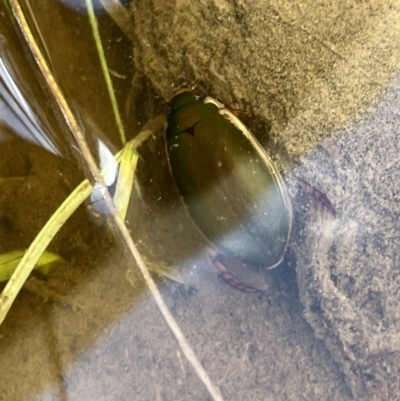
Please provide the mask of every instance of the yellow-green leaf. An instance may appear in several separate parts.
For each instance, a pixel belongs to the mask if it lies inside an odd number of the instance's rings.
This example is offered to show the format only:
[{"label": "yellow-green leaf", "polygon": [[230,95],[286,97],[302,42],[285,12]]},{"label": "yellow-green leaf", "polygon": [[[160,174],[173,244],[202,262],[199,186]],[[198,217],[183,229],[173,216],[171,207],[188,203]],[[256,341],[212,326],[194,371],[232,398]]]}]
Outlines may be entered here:
[{"label": "yellow-green leaf", "polygon": [[[0,254],[0,282],[6,281],[10,279],[12,275],[26,251],[20,250],[14,250],[4,254]],[[44,273],[42,274],[48,275],[50,271],[54,264],[59,263],[67,263],[64,259],[58,255],[50,252],[45,251],[39,259],[34,268]]]}]

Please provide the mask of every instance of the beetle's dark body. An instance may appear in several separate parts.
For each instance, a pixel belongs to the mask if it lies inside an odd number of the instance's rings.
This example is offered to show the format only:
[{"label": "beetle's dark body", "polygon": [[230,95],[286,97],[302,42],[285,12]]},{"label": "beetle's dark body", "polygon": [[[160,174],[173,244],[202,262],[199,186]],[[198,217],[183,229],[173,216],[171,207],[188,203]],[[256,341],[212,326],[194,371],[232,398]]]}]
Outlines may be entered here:
[{"label": "beetle's dark body", "polygon": [[269,156],[239,120],[219,102],[211,98],[199,99],[189,92],[184,92],[172,99],[166,138],[167,152],[172,173],[183,200],[194,222],[204,235],[217,250],[212,252],[212,259],[226,281],[233,286],[242,290],[256,291],[264,289],[264,282],[259,282],[261,275],[249,279],[245,278],[260,268],[273,268],[281,263],[289,241],[292,225],[292,210],[288,192],[281,176]]}]

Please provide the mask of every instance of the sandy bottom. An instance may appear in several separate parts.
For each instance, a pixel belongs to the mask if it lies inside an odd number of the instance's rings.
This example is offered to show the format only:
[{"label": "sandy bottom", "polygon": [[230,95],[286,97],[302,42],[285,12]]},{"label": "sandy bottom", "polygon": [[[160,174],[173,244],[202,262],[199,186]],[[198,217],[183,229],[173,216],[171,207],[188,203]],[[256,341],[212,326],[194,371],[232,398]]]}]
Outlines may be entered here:
[{"label": "sandy bottom", "polygon": [[[211,398],[187,362],[130,260],[119,240],[108,227],[106,220],[94,220],[83,205],[58,235],[49,248],[70,262],[55,268],[48,278],[32,276],[17,299],[0,331],[0,400],[205,400]],[[303,318],[294,270],[287,265],[277,269],[269,276],[270,290],[263,294],[245,294],[231,288],[221,280],[205,254],[205,245],[193,226],[180,202],[166,167],[162,140],[158,137],[144,146],[139,167],[140,194],[134,194],[128,218],[128,225],[137,244],[151,266],[174,266],[185,284],[165,279],[157,280],[165,300],[205,369],[219,388],[225,400],[352,400],[342,376],[323,343],[315,339],[312,330]],[[82,178],[67,162],[48,155],[36,147],[20,143],[2,145],[0,152],[6,152],[12,164],[1,166],[6,175],[25,177],[18,185],[11,184],[4,190],[8,200],[1,200],[1,251],[27,246],[60,202]],[[10,152],[15,152],[16,157],[10,158]]]}]

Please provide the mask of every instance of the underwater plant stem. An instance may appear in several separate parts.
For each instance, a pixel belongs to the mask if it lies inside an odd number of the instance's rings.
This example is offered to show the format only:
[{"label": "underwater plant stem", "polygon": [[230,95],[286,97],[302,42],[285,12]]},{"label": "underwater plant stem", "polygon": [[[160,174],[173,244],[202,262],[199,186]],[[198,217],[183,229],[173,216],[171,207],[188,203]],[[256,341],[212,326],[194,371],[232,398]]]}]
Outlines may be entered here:
[{"label": "underwater plant stem", "polygon": [[[207,389],[214,401],[224,401],[217,388],[212,382],[207,373],[194,353],[180,328],[166,305],[137,248],[134,243],[124,222],[118,213],[114,205],[108,190],[85,141],[83,133],[74,116],[54,77],[51,73],[47,64],[34,38],[20,6],[17,0],[9,0],[14,15],[36,62],[45,80],[47,86],[62,114],[69,128],[75,139],[90,172],[95,181],[100,185],[104,198],[117,227],[131,254],[136,262],[151,293],[162,315],[178,342],[184,354]],[[25,278],[21,285],[22,286],[31,271],[23,273]],[[19,271],[19,265],[14,275]]]},{"label": "underwater plant stem", "polygon": [[182,351],[200,379],[203,383],[212,397],[214,401],[223,401],[222,397],[213,383],[189,344],[182,331],[164,301],[159,290],[149,272],[137,248],[133,242],[126,226],[117,212],[114,216],[116,225],[124,239],[126,239],[126,245],[133,256],[154,299],[163,317],[176,339]]},{"label": "underwater plant stem", "polygon": [[87,179],[81,183],[63,203],[51,217],[40,232],[36,237],[22,258],[12,276],[0,296],[0,326],[4,320],[16,297],[41,256],[44,252],[54,236],[64,224],[66,221],[91,193],[92,187]]},{"label": "underwater plant stem", "polygon": [[[0,296],[0,325],[2,324],[16,297],[30,274],[40,258],[45,254],[45,250],[53,238],[68,219],[90,194],[93,188],[88,180],[84,180],[64,201],[46,223],[29,247],[27,251],[23,254],[17,266],[12,273],[11,277],[6,277],[9,281]],[[125,153],[129,152],[133,158],[137,154],[136,149],[153,133],[152,129],[145,129],[136,137],[129,142],[126,147],[115,156],[117,163]],[[6,271],[0,271],[0,280],[8,275]],[[164,120],[156,117],[155,121],[161,124]]]},{"label": "underwater plant stem", "polygon": [[114,115],[119,133],[121,141],[123,147],[126,143],[126,137],[124,128],[118,106],[114,91],[112,81],[109,72],[106,59],[99,32],[97,20],[95,16],[93,7],[92,0],[86,0],[86,4],[88,12],[90,24],[92,28],[92,31],[95,42],[101,65],[101,68],[103,73],[111,103]]},{"label": "underwater plant stem", "polygon": [[48,88],[64,118],[65,121],[69,129],[73,135],[78,145],[84,159],[94,180],[99,183],[103,183],[103,180],[97,168],[96,163],[90,152],[89,148],[85,140],[84,135],[65,99],[58,84],[50,70],[35,40],[22,10],[17,0],[8,0],[14,16],[18,24],[27,44],[42,75]]}]

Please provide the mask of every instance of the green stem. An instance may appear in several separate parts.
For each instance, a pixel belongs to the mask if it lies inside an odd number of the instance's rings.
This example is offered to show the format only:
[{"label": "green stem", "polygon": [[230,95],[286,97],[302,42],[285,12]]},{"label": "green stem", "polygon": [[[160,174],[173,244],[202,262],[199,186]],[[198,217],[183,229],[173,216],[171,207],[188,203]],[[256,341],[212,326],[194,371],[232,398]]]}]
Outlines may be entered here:
[{"label": "green stem", "polygon": [[101,65],[101,66],[106,84],[116,122],[123,147],[126,142],[126,137],[124,128],[118,106],[113,87],[111,78],[109,72],[106,59],[99,32],[97,20],[94,13],[93,5],[91,0],[86,0],[86,4],[93,35],[95,42]]}]

